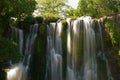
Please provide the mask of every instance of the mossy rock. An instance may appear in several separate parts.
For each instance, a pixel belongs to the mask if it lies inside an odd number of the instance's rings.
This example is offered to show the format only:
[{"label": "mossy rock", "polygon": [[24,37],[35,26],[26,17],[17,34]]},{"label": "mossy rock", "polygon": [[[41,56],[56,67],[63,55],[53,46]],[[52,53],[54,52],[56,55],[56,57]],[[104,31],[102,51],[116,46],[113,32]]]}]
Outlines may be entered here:
[{"label": "mossy rock", "polygon": [[46,48],[46,41],[47,35],[46,24],[40,24],[38,28],[38,33],[35,43],[35,49],[34,54],[32,54],[31,64],[30,62],[31,65],[30,66],[31,79],[29,80],[46,80],[44,79],[45,77],[45,72],[46,68],[45,70],[46,66],[46,51],[47,53]]}]

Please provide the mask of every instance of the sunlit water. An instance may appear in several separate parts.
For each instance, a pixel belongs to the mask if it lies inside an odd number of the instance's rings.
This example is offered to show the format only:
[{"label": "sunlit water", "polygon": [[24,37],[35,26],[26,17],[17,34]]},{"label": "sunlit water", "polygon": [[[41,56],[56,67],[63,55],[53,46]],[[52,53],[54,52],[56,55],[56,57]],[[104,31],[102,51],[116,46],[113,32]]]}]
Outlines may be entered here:
[{"label": "sunlit water", "polygon": [[[66,80],[113,80],[111,76],[110,70],[108,65],[107,60],[104,55],[103,51],[102,38],[101,28],[100,24],[96,21],[92,19],[90,18],[92,17],[82,17],[73,21],[69,19],[66,20],[68,24],[68,28],[67,47],[68,51],[67,56],[67,69]],[[100,56],[99,54],[100,52]]]},{"label": "sunlit water", "polygon": [[10,70],[8,70],[7,75],[7,80],[26,80],[27,78],[26,71],[22,63],[18,63],[20,64],[14,65],[13,68],[12,66]]}]

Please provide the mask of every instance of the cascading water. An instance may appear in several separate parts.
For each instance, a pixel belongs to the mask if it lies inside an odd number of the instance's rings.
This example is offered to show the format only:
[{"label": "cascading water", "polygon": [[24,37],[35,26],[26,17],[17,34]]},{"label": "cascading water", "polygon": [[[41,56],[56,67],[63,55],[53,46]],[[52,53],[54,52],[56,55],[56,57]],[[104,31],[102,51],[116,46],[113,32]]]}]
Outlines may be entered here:
[{"label": "cascading water", "polygon": [[25,50],[23,50],[24,44],[23,46],[24,40],[24,34],[22,30],[20,29],[15,29],[16,34],[16,38],[18,33],[19,39],[18,43],[19,41],[19,50],[22,55],[24,52],[24,56],[23,60],[16,64],[11,65],[11,70],[10,68],[7,72],[7,80],[28,80],[28,76],[27,78],[28,74],[28,70],[31,56],[32,52],[33,54],[34,47],[34,43],[37,36],[37,32],[38,24],[35,24],[30,26],[30,31],[28,35],[27,39],[25,43],[26,43],[25,48]]},{"label": "cascading water", "polygon": [[72,65],[73,62],[71,50],[72,48],[71,41],[72,37],[71,37],[72,23],[69,21],[72,19],[68,18],[67,20],[68,26],[67,34],[68,32],[67,37],[67,52],[68,50],[67,57],[67,80],[75,80],[75,74],[74,76],[73,66],[75,65]]},{"label": "cascading water", "polygon": [[19,51],[22,55],[23,51],[23,41],[24,43],[23,38],[24,38],[23,35],[24,37],[23,30],[19,29],[18,28],[19,36]]},{"label": "cascading water", "polygon": [[67,46],[68,51],[67,56],[67,71],[66,80],[113,80],[111,76],[110,71],[108,67],[107,61],[103,53],[102,39],[101,35],[101,29],[100,24],[96,21],[92,19],[90,18],[92,17],[82,17],[75,20],[71,23],[70,21],[72,20],[68,19],[67,18],[68,28]]},{"label": "cascading water", "polygon": [[[107,59],[105,57],[103,49],[102,40],[101,26],[100,26],[99,22],[96,21],[90,17],[82,17],[75,20],[67,19],[66,21],[68,25],[65,29],[67,29],[67,33],[64,31],[64,34],[67,34],[67,39],[66,41],[62,39],[64,35],[62,33],[63,29],[64,30],[62,23],[60,22],[55,23],[51,23],[48,25],[47,26],[47,53],[46,58],[47,56],[46,69],[46,73],[45,80],[113,80],[113,77],[112,79],[111,75]],[[29,66],[31,55],[34,51],[34,43],[37,36],[37,31],[38,25],[36,24],[30,26],[30,32],[27,37],[28,38],[25,38],[26,36],[23,31],[19,29],[15,29],[16,35],[17,39],[18,37],[19,49],[20,53],[24,55],[24,58],[19,63],[12,65],[10,70],[7,71],[7,80],[29,80],[30,78],[30,76],[28,77]],[[67,53],[63,53],[63,49],[65,51],[62,47],[67,47]],[[63,79],[63,75],[62,73],[66,74]],[[63,45],[62,41],[66,44],[68,45]],[[64,68],[62,64],[67,65]],[[63,56],[63,54],[67,54],[67,56]],[[63,61],[67,59],[67,62],[63,62]],[[64,39],[66,39],[65,36]],[[62,70],[67,70],[65,71]],[[19,34],[19,38],[18,36]]]},{"label": "cascading water", "polygon": [[62,55],[62,44],[61,37],[62,27],[62,23],[50,23],[50,25],[47,25],[47,61],[46,76],[46,80],[62,80],[62,58],[61,53]]}]

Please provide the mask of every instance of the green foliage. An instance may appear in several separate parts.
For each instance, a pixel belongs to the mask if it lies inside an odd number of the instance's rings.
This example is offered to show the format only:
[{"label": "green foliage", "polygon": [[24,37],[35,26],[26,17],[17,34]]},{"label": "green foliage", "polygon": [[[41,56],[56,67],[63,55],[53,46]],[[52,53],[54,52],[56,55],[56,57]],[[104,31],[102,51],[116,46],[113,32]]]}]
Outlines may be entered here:
[{"label": "green foliage", "polygon": [[[17,47],[18,47],[17,43],[16,43],[13,41],[7,38],[4,38],[1,36],[6,35],[10,35],[6,32],[8,32],[7,30],[9,27],[11,23],[9,22],[11,22],[11,18],[14,18],[12,17],[19,19],[17,20],[21,20],[23,19],[27,16],[31,15],[35,8],[35,4],[36,4],[35,0],[0,0],[0,61],[4,61],[13,60],[11,61],[16,62],[20,60],[22,56],[18,51]],[[32,21],[32,18],[26,18],[26,21],[30,22],[31,21],[27,21],[30,20]]]},{"label": "green foliage", "polygon": [[43,22],[43,18],[41,17],[36,17],[36,18],[32,16],[28,16],[22,21],[16,21],[16,23],[14,25],[17,27],[26,31],[30,31],[29,30],[30,25],[36,23],[37,22],[39,24]]},{"label": "green foliage", "polygon": [[72,17],[70,18],[75,17],[79,16],[79,14],[78,10],[73,8],[69,8],[67,11],[67,17]]},{"label": "green foliage", "polygon": [[63,0],[37,0],[38,4],[37,7],[39,11],[41,16],[48,17],[53,16],[51,17],[55,17],[59,16],[59,14],[63,12],[63,8],[62,10],[63,6],[65,6],[65,2],[64,4]]},{"label": "green foliage", "polygon": [[34,1],[36,0],[0,0],[0,5],[1,3],[0,8],[0,13],[1,11],[0,15],[4,15],[2,16],[7,15],[9,15],[9,17],[15,17],[20,18],[24,17],[29,14],[30,14],[34,11],[36,2]]},{"label": "green foliage", "polygon": [[18,52],[17,45],[16,43],[11,40],[6,38],[0,37],[0,62],[3,61],[7,61],[12,60],[13,62],[17,62],[21,59],[22,55]]},{"label": "green foliage", "polygon": [[119,4],[120,6],[120,1],[118,0],[80,0],[78,4],[78,8],[77,9],[79,12],[80,16],[86,16],[86,15],[90,16],[97,17],[110,14],[118,12],[120,12],[120,8]]},{"label": "green foliage", "polygon": [[119,18],[119,16],[116,16],[116,15],[112,17],[104,17],[103,20],[103,26],[104,24],[103,29],[103,40],[104,44],[103,42],[104,46],[103,45],[104,49],[105,55],[106,56],[109,62],[110,67],[112,71],[112,75],[115,80],[118,80],[119,78],[119,74],[120,72],[118,71],[120,68],[120,57],[119,53],[120,49],[120,33],[119,20],[116,19],[116,17]]},{"label": "green foliage", "polygon": [[112,11],[112,13],[116,12],[120,12],[120,1],[118,0],[109,0],[108,4],[108,8]]},{"label": "green foliage", "polygon": [[113,20],[107,19],[106,22],[106,26],[110,27],[109,28],[109,32],[113,45],[118,47],[119,49],[120,47],[120,29],[116,27],[118,26],[116,24]]},{"label": "green foliage", "polygon": [[14,26],[13,23],[15,23],[16,20],[20,21],[24,19],[26,17],[33,14],[31,13],[34,11],[36,2],[34,1],[36,0],[0,0],[0,26],[2,31],[0,33],[1,36],[6,28],[7,29],[9,26],[10,28],[10,25]]}]

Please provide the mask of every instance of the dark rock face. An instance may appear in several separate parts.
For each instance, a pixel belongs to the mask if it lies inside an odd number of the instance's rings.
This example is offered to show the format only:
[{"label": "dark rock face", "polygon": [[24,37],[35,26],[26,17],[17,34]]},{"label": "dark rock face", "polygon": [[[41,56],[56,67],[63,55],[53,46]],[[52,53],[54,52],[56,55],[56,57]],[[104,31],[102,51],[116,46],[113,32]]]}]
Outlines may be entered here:
[{"label": "dark rock face", "polygon": [[[102,23],[101,21],[102,29],[103,36],[104,50],[105,54],[108,59],[109,64],[113,78],[115,79],[113,80],[120,80],[120,56],[117,54],[119,54],[120,46],[119,40],[118,39],[120,38],[112,37],[117,40],[117,41],[116,45],[115,43],[113,43],[110,33],[110,26],[107,26],[106,23],[107,23],[106,19],[103,19]],[[112,32],[117,33],[118,32],[119,33],[120,31],[120,14],[116,15],[108,17],[107,16],[107,20],[109,20],[113,21],[116,25],[114,27],[114,31]],[[119,37],[119,34],[114,34],[116,35],[115,36]]]},{"label": "dark rock face", "polygon": [[0,60],[0,80],[6,80],[6,73],[4,69],[9,67],[9,63],[7,62],[1,62]]}]

